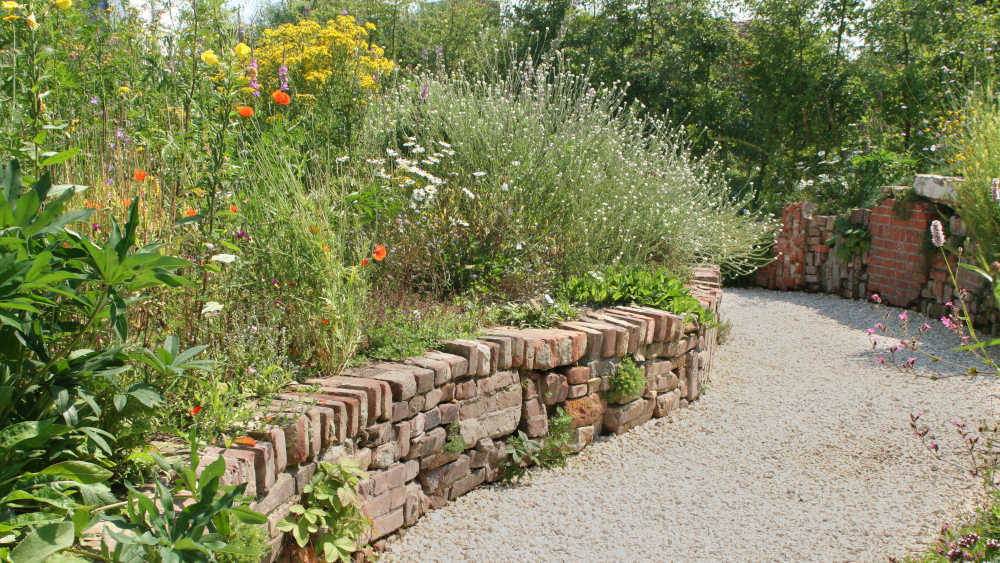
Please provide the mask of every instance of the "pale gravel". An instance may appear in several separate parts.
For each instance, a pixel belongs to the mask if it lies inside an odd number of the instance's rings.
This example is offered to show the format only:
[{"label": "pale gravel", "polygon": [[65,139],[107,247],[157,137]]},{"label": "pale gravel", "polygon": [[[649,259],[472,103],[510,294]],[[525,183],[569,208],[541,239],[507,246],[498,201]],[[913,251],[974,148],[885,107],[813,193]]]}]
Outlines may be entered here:
[{"label": "pale gravel", "polygon": [[[999,384],[992,378],[949,377],[935,380],[876,366],[865,329],[880,321],[886,309],[833,296],[727,288],[722,305],[722,317],[733,324],[729,340],[719,349],[706,393],[691,406],[618,437],[602,438],[569,461],[565,468],[533,470],[527,483],[513,486],[484,486],[425,516],[389,547],[383,561],[881,561],[915,552],[932,540],[939,526],[972,509],[982,489],[979,481],[960,468],[932,459],[909,429],[909,413],[920,412],[935,428],[951,458],[960,461],[949,422],[957,419],[972,422],[994,417]],[[945,346],[956,343],[938,322],[928,338]],[[920,359],[916,370],[926,375],[939,366]],[[911,326],[918,326],[924,319],[910,311]],[[943,366],[942,375],[956,371]]]}]

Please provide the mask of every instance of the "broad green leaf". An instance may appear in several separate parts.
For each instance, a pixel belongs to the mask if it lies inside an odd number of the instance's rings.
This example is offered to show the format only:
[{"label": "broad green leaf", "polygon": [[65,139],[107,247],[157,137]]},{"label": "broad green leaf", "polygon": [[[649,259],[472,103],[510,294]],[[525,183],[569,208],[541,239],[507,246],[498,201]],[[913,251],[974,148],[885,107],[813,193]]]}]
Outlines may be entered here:
[{"label": "broad green leaf", "polygon": [[57,165],[67,161],[75,156],[80,152],[80,148],[73,148],[58,153],[43,160],[40,165],[44,167]]},{"label": "broad green leaf", "polygon": [[72,546],[75,538],[74,533],[74,527],[72,522],[63,522],[55,524],[47,524],[32,531],[12,550],[10,555],[13,563],[37,563],[43,561],[49,556]]},{"label": "broad green leaf", "polygon": [[104,482],[112,476],[112,472],[89,462],[77,461],[64,461],[49,466],[38,473],[42,475],[49,475],[62,477],[82,483],[97,483]]}]

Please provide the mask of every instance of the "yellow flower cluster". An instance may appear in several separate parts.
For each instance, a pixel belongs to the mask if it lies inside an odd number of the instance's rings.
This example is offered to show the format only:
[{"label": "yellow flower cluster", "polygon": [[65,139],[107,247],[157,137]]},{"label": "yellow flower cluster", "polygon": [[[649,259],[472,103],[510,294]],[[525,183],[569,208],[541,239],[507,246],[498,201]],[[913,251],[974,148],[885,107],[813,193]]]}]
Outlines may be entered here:
[{"label": "yellow flower cluster", "polygon": [[266,29],[257,50],[261,80],[273,85],[278,83],[278,70],[283,61],[287,67],[290,79],[298,84],[300,93],[315,93],[333,80],[341,81],[348,80],[365,89],[373,91],[377,89],[376,75],[389,73],[393,68],[393,62],[384,57],[384,51],[380,46],[367,42],[368,32],[376,27],[372,24],[358,25],[354,17],[349,15],[341,15],[323,25],[313,20],[304,20],[294,24],[283,24],[274,29]]}]

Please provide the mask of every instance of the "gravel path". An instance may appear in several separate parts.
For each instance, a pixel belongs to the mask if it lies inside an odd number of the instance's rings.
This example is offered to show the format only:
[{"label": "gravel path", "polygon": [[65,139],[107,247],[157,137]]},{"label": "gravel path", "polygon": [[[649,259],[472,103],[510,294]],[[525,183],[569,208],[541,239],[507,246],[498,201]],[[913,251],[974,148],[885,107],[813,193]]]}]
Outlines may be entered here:
[{"label": "gravel path", "polygon": [[[885,311],[870,304],[821,295],[727,288],[722,307],[723,318],[733,323],[729,341],[719,349],[707,392],[689,408],[615,438],[603,438],[570,460],[565,468],[533,471],[528,484],[482,487],[418,521],[383,557],[390,561],[880,561],[914,552],[931,539],[941,524],[972,508],[981,486],[962,469],[932,459],[909,430],[909,413],[918,411],[938,431],[943,447],[956,461],[958,445],[948,421],[959,419],[973,423],[996,414],[997,382],[987,378],[952,377],[933,380],[876,366],[865,330],[881,320]],[[932,332],[934,341],[955,345],[938,322]],[[929,375],[934,366],[920,359],[917,371]],[[912,327],[924,319],[910,312]]]}]

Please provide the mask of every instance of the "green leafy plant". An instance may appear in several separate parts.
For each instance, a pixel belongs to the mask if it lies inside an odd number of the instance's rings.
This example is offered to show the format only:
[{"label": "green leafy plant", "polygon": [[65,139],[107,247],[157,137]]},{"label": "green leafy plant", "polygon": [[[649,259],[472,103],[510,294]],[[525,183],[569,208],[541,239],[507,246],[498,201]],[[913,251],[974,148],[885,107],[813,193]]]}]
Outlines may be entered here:
[{"label": "green leafy plant", "polygon": [[508,439],[505,445],[505,451],[506,455],[500,463],[500,470],[504,481],[518,481],[525,476],[529,467],[539,463],[539,454],[542,448],[542,444],[535,440],[528,437],[524,432],[519,430],[517,435]]},{"label": "green leafy plant", "polygon": [[365,346],[360,352],[362,356],[374,359],[401,359],[422,354],[429,350],[437,348],[445,341],[450,339],[475,337],[484,319],[477,314],[465,311],[462,306],[450,306],[445,304],[417,301],[410,303],[403,303],[398,306],[381,307],[373,306],[372,317],[364,327]]},{"label": "green leafy plant", "polygon": [[522,328],[545,328],[553,326],[563,321],[579,318],[579,311],[565,299],[553,300],[549,298],[545,300],[536,300],[520,303],[510,303],[491,306],[485,311],[486,324],[514,326]]},{"label": "green leafy plant", "polygon": [[[170,463],[156,452],[150,454],[163,471],[179,476],[172,489],[157,479],[153,499],[130,486],[124,513],[107,518],[121,530],[108,532],[117,542],[113,551],[109,551],[105,544],[103,555],[109,560],[130,562],[159,561],[164,563],[213,561],[215,553],[244,553],[245,546],[226,542],[226,537],[232,535],[232,519],[255,525],[267,523],[264,515],[250,510],[242,499],[246,483],[233,487],[220,485],[220,480],[225,471],[225,461],[221,456],[198,473],[199,461],[197,432],[189,434],[190,461]],[[189,499],[195,501],[177,510],[175,500]]]},{"label": "green leafy plant", "polygon": [[544,467],[560,467],[565,465],[566,459],[570,451],[569,445],[571,437],[572,423],[573,417],[568,415],[562,407],[558,407],[554,415],[549,418],[547,434],[544,439],[543,444],[537,455],[539,464]]},{"label": "green leafy plant", "polygon": [[[185,261],[161,255],[157,245],[135,248],[139,220],[135,199],[125,226],[114,222],[104,243],[68,229],[68,225],[89,219],[91,210],[63,212],[75,188],[52,185],[49,172],[42,173],[30,189],[23,191],[19,164],[13,160],[0,175],[0,456],[0,557],[38,560],[71,546],[84,527],[93,522],[86,509],[107,503],[109,496],[104,482],[112,475],[107,467],[116,453],[115,440],[128,433],[131,442],[141,439],[144,429],[139,413],[162,402],[157,389],[145,383],[124,386],[118,377],[135,363],[135,353],[126,349],[128,334],[127,304],[142,302],[152,287],[185,285],[186,281],[170,271],[188,265]],[[41,163],[42,168],[60,160],[53,157]]]},{"label": "green leafy plant", "polygon": [[270,537],[267,526],[258,525],[245,522],[234,517],[231,521],[230,532],[224,535],[224,541],[231,546],[240,546],[238,550],[232,551],[225,550],[215,552],[215,559],[220,563],[258,563],[271,552],[271,548],[269,543]]},{"label": "green leafy plant", "polygon": [[666,269],[649,270],[638,266],[614,266],[600,272],[594,271],[584,275],[571,277],[563,285],[560,292],[563,297],[573,302],[598,306],[634,303],[640,305],[654,307],[680,314],[692,313],[696,315],[701,322],[710,322],[713,317],[712,313],[701,306],[679,279],[672,277]]},{"label": "green leafy plant", "polygon": [[637,366],[631,358],[624,357],[615,372],[608,377],[609,389],[607,393],[608,401],[622,403],[627,402],[639,396],[645,388],[648,382],[641,367]]},{"label": "green leafy plant", "polygon": [[357,494],[358,483],[365,478],[365,473],[354,460],[342,459],[336,464],[322,462],[310,481],[303,489],[303,503],[291,506],[292,515],[279,522],[278,529],[285,532],[290,532],[299,547],[304,548],[308,545],[326,561],[350,561],[352,554],[358,550],[360,538],[370,528],[371,523],[361,510]]},{"label": "green leafy plant", "polygon": [[461,453],[468,447],[459,431],[459,425],[458,421],[453,421],[448,428],[448,434],[444,449],[445,452],[454,453]]},{"label": "green leafy plant", "polygon": [[847,217],[837,217],[834,224],[835,232],[832,238],[825,242],[825,246],[835,247],[839,258],[844,262],[848,262],[856,256],[862,255],[869,250],[871,242],[871,234],[868,229],[863,226],[854,225]]}]

